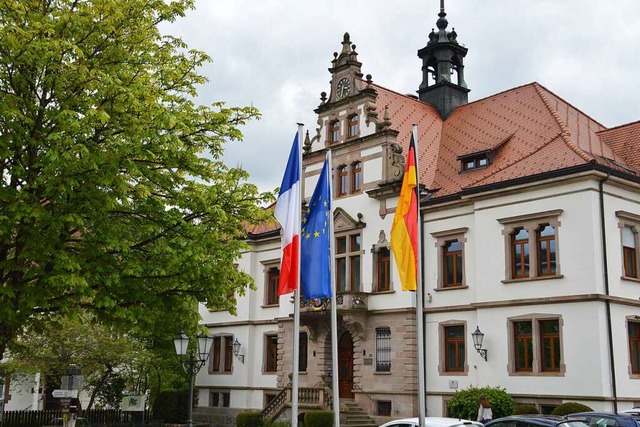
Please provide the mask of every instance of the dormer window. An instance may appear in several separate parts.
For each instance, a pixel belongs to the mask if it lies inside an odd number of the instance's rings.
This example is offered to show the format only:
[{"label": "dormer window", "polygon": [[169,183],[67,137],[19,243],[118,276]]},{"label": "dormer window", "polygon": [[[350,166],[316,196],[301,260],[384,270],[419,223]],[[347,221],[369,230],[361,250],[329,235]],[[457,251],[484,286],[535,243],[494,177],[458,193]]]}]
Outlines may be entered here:
[{"label": "dormer window", "polygon": [[340,124],[339,120],[335,120],[330,122],[329,131],[329,140],[330,144],[333,144],[338,142],[339,141],[340,133]]},{"label": "dormer window", "polygon": [[490,165],[491,161],[490,160],[489,153],[486,151],[483,152],[470,154],[469,155],[459,156],[458,158],[461,162],[461,168],[462,172],[470,171],[472,170],[484,168]]}]

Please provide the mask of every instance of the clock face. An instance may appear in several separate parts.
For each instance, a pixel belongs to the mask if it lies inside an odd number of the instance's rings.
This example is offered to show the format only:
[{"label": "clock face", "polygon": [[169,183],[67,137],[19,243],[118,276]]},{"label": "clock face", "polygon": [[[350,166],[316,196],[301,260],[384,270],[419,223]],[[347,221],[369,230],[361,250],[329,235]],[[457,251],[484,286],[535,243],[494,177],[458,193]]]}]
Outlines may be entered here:
[{"label": "clock face", "polygon": [[347,78],[343,78],[338,82],[337,87],[337,91],[336,93],[338,98],[343,98],[349,95],[350,91],[350,80]]}]

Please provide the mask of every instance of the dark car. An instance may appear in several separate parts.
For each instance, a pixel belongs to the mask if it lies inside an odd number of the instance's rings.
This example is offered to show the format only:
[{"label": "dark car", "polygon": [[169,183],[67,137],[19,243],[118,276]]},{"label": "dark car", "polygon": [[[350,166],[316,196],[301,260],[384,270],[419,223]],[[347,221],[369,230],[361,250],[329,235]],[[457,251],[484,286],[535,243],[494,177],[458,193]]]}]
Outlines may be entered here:
[{"label": "dark car", "polygon": [[568,418],[582,420],[591,427],[640,427],[640,419],[630,414],[621,412],[617,413],[611,412],[581,412],[567,415]]},{"label": "dark car", "polygon": [[535,414],[531,415],[514,415],[495,419],[485,424],[485,427],[587,427],[585,423],[581,420],[569,419],[560,416],[548,415],[542,415]]}]

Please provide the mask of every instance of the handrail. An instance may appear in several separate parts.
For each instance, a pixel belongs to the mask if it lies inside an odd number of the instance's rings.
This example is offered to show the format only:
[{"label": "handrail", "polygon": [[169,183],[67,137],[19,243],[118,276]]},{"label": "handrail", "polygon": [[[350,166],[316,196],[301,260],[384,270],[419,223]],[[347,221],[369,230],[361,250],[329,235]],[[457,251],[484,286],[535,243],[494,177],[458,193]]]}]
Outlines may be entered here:
[{"label": "handrail", "polygon": [[366,392],[359,384],[354,382],[353,385],[357,387],[364,395],[370,399],[372,403],[377,404],[377,401]]},{"label": "handrail", "polygon": [[[331,390],[325,387],[315,387],[307,387],[299,388],[298,393],[298,402],[305,406],[312,406],[324,408],[330,407],[331,401]],[[287,386],[273,398],[261,412],[264,417],[272,420],[281,413],[283,409],[291,404],[291,386]]]}]

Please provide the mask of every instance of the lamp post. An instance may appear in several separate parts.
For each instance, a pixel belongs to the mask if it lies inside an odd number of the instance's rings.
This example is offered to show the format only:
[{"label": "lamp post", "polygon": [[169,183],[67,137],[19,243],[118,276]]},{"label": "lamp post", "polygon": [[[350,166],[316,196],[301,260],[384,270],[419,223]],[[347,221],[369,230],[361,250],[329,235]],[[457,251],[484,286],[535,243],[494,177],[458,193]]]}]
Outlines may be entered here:
[{"label": "lamp post", "polygon": [[194,379],[196,375],[209,358],[210,351],[214,338],[200,333],[197,338],[197,355],[190,351],[188,351],[189,337],[182,331],[174,337],[174,344],[176,353],[183,368],[189,377],[189,390],[188,417],[187,426],[193,427],[193,399]]}]

